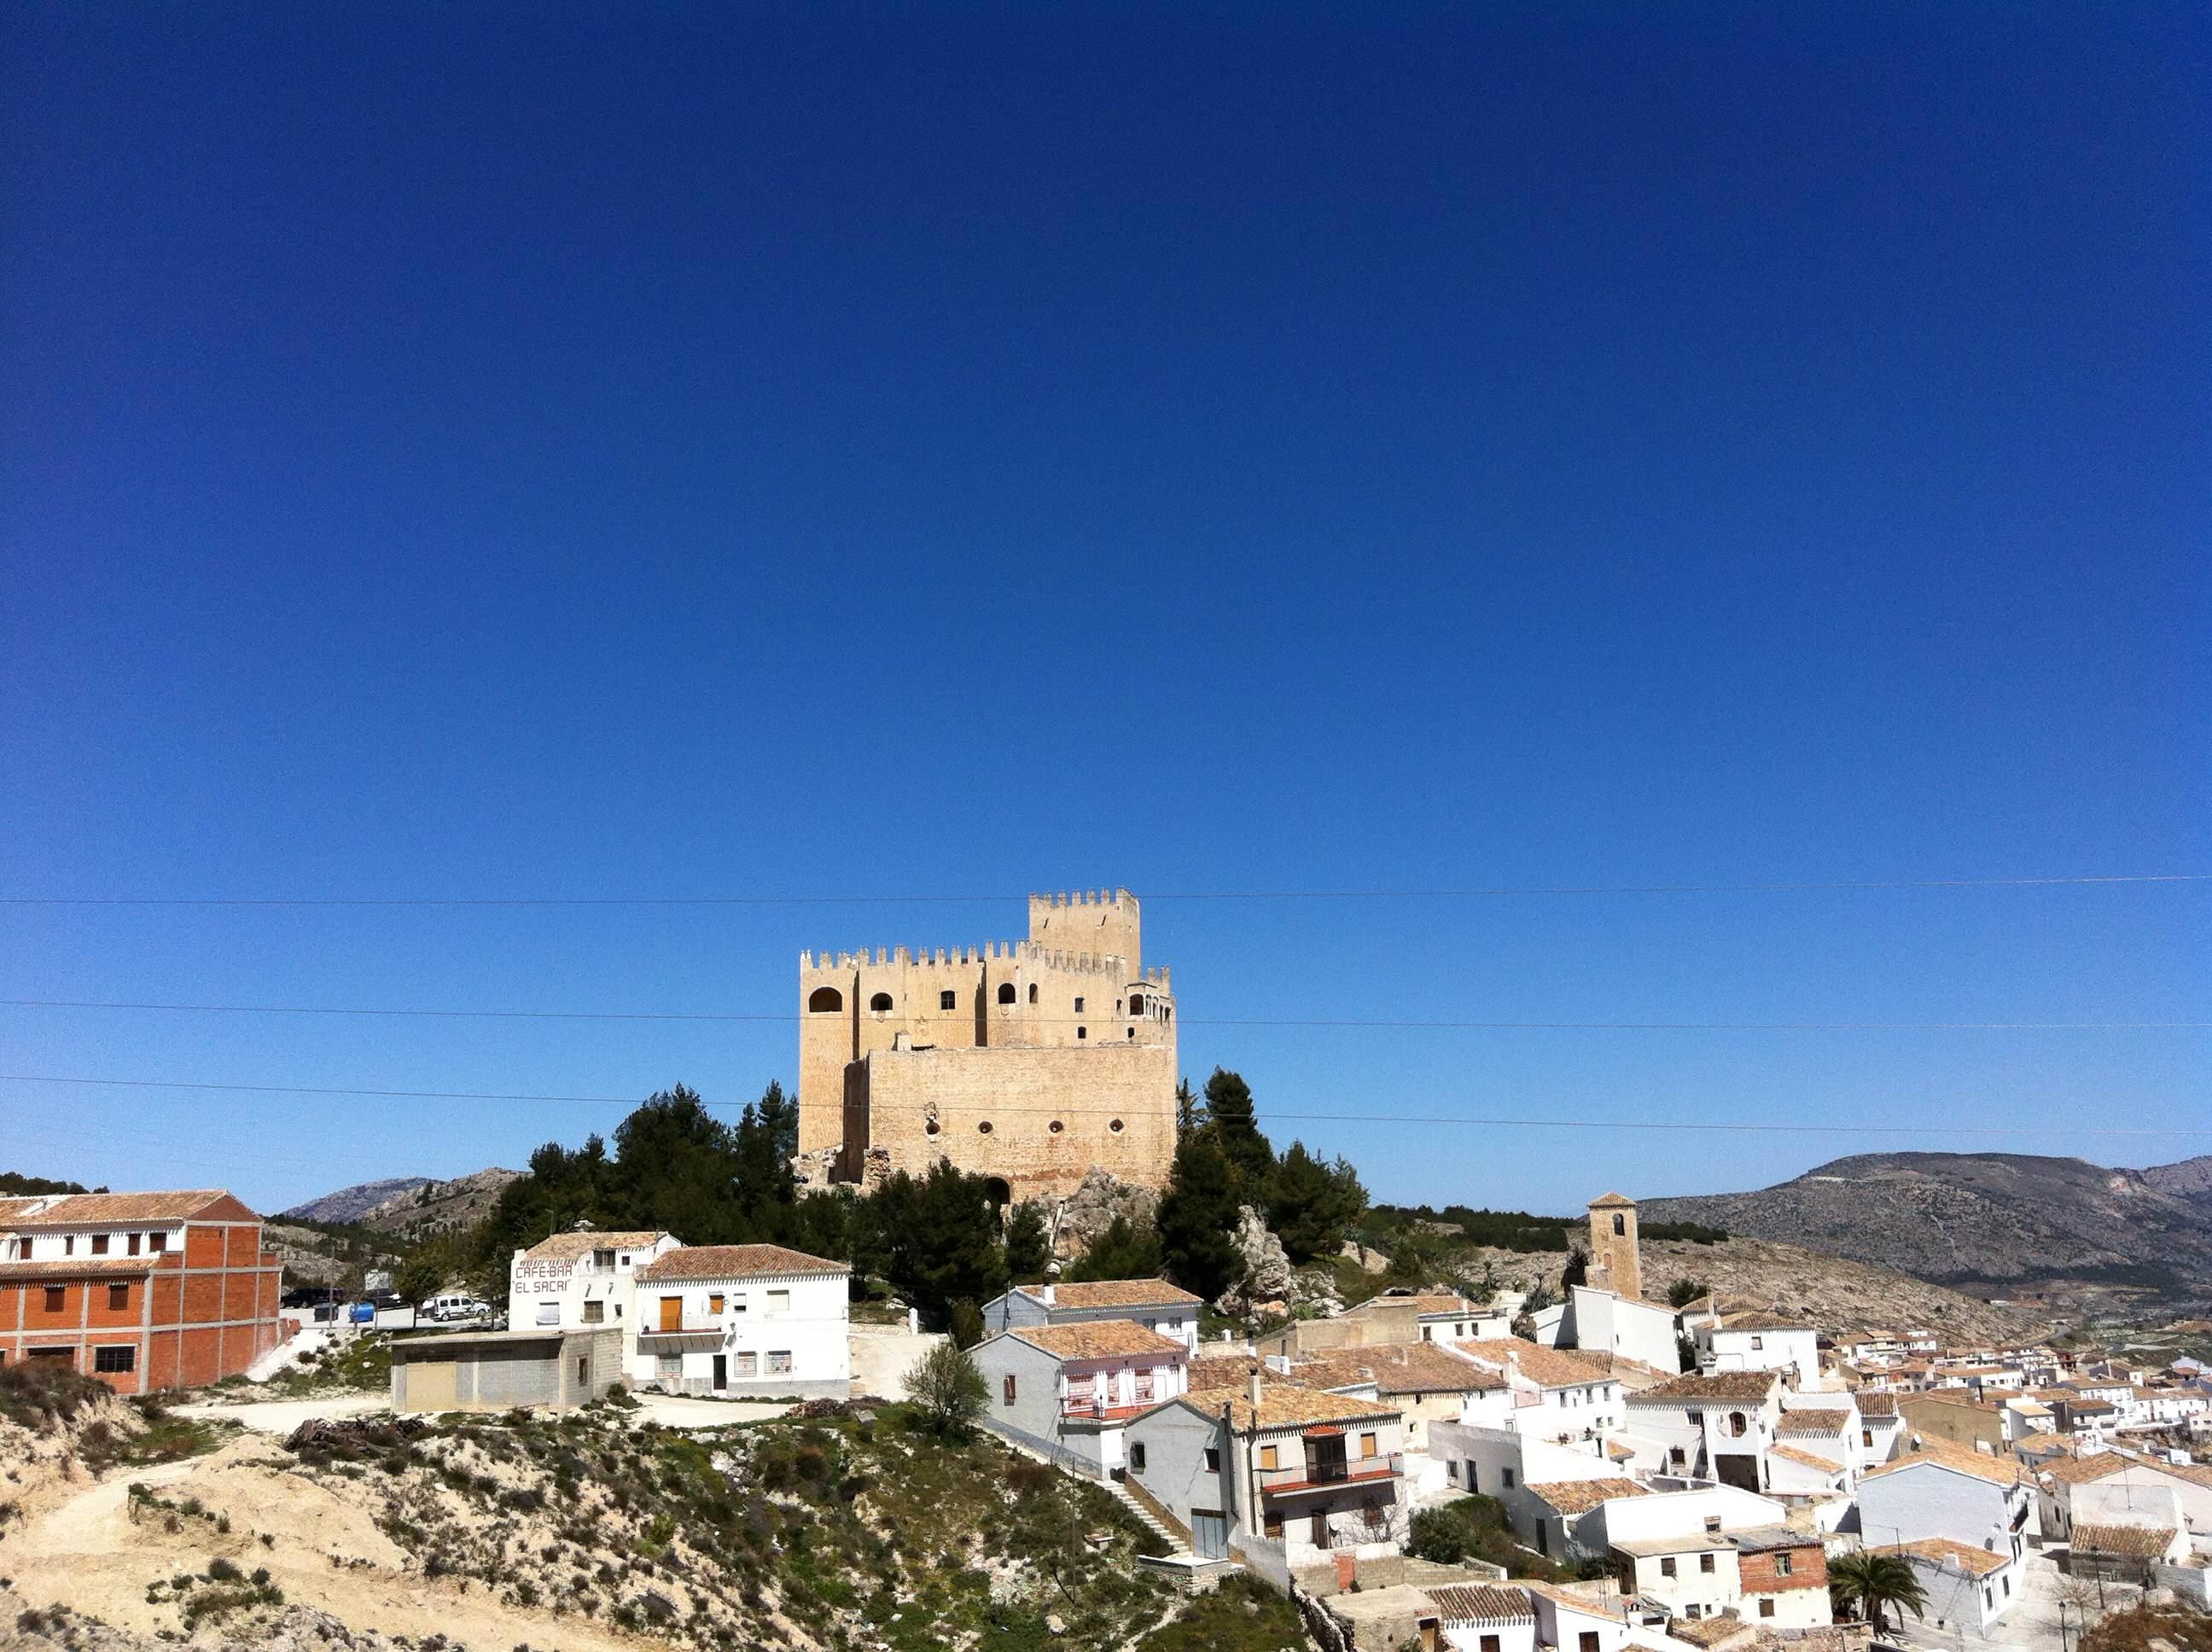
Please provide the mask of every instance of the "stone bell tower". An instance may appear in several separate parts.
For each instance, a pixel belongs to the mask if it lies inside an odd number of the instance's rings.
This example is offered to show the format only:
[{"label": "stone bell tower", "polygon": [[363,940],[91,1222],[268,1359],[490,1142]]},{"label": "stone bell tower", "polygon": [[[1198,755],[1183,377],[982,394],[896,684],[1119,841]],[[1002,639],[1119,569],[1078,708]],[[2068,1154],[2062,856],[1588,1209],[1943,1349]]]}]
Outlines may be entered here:
[{"label": "stone bell tower", "polygon": [[1634,1201],[1618,1193],[1607,1193],[1589,1203],[1590,1257],[1588,1284],[1608,1290],[1625,1299],[1640,1299],[1642,1291],[1637,1210]]}]

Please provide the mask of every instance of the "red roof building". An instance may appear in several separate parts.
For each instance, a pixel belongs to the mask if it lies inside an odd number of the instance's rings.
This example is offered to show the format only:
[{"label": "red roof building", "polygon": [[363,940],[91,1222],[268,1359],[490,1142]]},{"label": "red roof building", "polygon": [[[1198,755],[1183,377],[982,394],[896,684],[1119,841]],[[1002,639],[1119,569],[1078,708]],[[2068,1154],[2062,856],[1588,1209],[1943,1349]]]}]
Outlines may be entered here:
[{"label": "red roof building", "polygon": [[241,1372],[279,1341],[280,1266],[261,1246],[261,1218],[226,1191],[196,1190],[158,1193],[68,1194],[0,1198],[0,1364],[39,1360],[64,1364],[126,1394],[207,1384]]}]

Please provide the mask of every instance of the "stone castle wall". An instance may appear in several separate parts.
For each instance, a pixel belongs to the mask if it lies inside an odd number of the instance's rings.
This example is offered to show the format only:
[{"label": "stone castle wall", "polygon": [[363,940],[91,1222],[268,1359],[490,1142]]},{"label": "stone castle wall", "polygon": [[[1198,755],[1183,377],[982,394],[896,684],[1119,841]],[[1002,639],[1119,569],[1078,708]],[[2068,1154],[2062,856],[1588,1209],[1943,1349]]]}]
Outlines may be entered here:
[{"label": "stone castle wall", "polygon": [[853,1067],[844,1133],[849,1155],[855,1142],[887,1151],[892,1166],[920,1173],[941,1156],[965,1171],[1002,1179],[1012,1200],[1073,1194],[1094,1165],[1125,1182],[1156,1187],[1167,1181],[1176,1147],[1173,1092],[1177,1076],[1175,1051],[1166,1044],[1127,1042],[1098,1048],[949,1048],[875,1052]]},{"label": "stone castle wall", "polygon": [[[967,1169],[1003,1158],[1003,1152],[970,1153],[982,1143],[921,1142],[919,1121],[891,1122],[883,1084],[867,1080],[867,1065],[876,1055],[978,1053],[1091,1057],[1106,1049],[1155,1051],[1152,1060],[1111,1060],[1094,1071],[1075,1060],[993,1061],[967,1066],[968,1101],[981,1110],[1007,1108],[1015,1096],[1062,1109],[1060,1139],[1036,1144],[1048,1181],[1060,1181],[1063,1162],[1087,1149],[1097,1156],[1075,1167],[1074,1182],[1091,1162],[1121,1174],[1132,1143],[1109,1139],[1137,1129],[1137,1114],[1167,1121],[1171,1150],[1173,1091],[1177,1074],[1172,984],[1168,970],[1142,968],[1139,902],[1127,890],[1030,897],[1030,938],[981,946],[800,955],[799,1151],[805,1155],[832,1153],[848,1178],[871,1147],[889,1148],[898,1167],[920,1170],[941,1153]],[[1120,1073],[1164,1070],[1157,1096],[1135,1094]],[[1097,1132],[1084,1133],[1078,1122],[1101,1108]],[[1104,1129],[1109,1116],[1122,1117],[1122,1133]],[[1027,1115],[1012,1112],[994,1132]],[[1164,1182],[1164,1168],[1143,1180]]]}]

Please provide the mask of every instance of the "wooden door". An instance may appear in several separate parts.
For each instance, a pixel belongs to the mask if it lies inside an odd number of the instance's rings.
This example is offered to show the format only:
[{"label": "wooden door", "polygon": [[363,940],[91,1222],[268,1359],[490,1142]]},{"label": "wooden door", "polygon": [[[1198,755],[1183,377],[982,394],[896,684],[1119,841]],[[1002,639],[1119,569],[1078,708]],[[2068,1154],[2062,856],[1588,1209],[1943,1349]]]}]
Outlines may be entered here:
[{"label": "wooden door", "polygon": [[664,1297],[659,1299],[659,1328],[664,1332],[678,1332],[682,1328],[683,1299],[679,1297]]}]

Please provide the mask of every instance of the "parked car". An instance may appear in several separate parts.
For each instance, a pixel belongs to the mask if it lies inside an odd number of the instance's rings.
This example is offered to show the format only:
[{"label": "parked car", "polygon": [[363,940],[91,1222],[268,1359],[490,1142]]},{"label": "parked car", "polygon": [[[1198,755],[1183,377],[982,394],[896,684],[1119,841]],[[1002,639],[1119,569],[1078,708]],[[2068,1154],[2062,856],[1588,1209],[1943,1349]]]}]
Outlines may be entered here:
[{"label": "parked car", "polygon": [[465,1293],[446,1293],[434,1297],[422,1309],[424,1315],[433,1320],[447,1321],[474,1319],[489,1315],[491,1310],[488,1303]]}]

